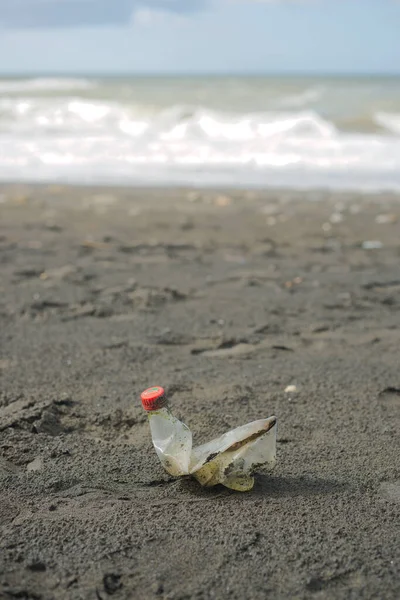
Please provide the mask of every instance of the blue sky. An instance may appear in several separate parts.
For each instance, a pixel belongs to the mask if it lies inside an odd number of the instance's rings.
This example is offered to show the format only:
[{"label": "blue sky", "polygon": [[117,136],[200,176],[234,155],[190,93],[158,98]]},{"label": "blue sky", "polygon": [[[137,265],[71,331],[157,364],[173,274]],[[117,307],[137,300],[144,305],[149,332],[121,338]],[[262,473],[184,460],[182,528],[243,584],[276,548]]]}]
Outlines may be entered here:
[{"label": "blue sky", "polygon": [[400,73],[400,0],[0,0],[0,73],[54,72],[59,73],[111,73],[136,72],[140,73],[257,72],[362,72]]}]

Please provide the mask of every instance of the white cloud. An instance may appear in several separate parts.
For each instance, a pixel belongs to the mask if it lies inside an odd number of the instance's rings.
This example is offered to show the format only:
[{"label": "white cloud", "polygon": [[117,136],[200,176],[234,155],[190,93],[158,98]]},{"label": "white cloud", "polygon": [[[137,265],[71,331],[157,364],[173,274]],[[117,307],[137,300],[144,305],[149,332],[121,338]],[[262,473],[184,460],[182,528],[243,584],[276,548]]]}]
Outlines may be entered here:
[{"label": "white cloud", "polygon": [[168,22],[168,24],[172,26],[177,25],[182,25],[188,22],[188,17],[184,14],[173,13],[165,10],[154,9],[143,7],[145,8],[139,8],[133,12],[132,23],[143,26],[151,26],[156,24]]},{"label": "white cloud", "polygon": [[[247,4],[250,9],[250,4],[290,4],[294,5],[317,4],[323,2],[323,0],[0,0],[0,24],[6,29],[61,28],[108,26],[121,26],[128,25],[133,21],[137,23],[148,24],[158,22],[168,14],[184,16],[201,12],[210,7],[226,4]],[[344,4],[345,0],[325,0],[333,5],[340,1]],[[394,5],[400,0],[392,0]]]},{"label": "white cloud", "polygon": [[128,25],[132,20],[132,15],[147,22],[158,20],[163,14],[184,15],[203,10],[211,0],[0,0],[0,23],[4,28],[13,29],[52,28],[69,28],[87,26],[103,26]]}]

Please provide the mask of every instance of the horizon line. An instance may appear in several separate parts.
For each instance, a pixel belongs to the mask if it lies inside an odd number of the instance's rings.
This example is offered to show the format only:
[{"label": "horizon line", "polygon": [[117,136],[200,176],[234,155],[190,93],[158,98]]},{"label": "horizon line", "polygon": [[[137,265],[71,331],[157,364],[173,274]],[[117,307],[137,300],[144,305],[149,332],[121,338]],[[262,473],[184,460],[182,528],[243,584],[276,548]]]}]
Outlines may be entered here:
[{"label": "horizon line", "polygon": [[43,76],[50,77],[54,76],[61,77],[98,77],[111,78],[126,77],[149,78],[171,78],[232,77],[277,77],[304,78],[308,77],[343,78],[360,77],[358,78],[396,77],[400,77],[400,72],[359,71],[349,72],[334,71],[330,72],[316,71],[244,71],[215,71],[179,72],[175,71],[163,72],[154,72],[122,71],[118,72],[100,71],[82,71],[64,70],[60,71],[48,70],[33,70],[25,71],[20,70],[12,72],[0,72],[0,78],[25,77],[32,77]]}]

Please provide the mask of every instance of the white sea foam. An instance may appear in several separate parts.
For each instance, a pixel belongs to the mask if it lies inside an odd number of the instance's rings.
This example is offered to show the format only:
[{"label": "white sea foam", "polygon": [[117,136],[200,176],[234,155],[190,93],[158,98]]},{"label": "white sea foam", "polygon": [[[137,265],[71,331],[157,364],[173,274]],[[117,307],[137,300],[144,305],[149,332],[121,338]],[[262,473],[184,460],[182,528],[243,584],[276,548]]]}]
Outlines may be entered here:
[{"label": "white sea foam", "polygon": [[375,115],[375,119],[377,123],[385,128],[389,131],[395,134],[400,134],[400,113],[393,113],[379,112]]},{"label": "white sea foam", "polygon": [[[110,92],[106,85],[87,80],[37,79],[20,81],[0,80],[0,180],[61,181],[86,182],[172,184],[216,184],[269,186],[357,188],[368,189],[400,189],[400,113],[376,111],[370,119],[389,131],[343,131],[332,121],[311,108],[296,110],[295,106],[278,111],[273,109],[275,100],[264,110],[232,110],[231,105],[224,110],[215,109],[215,96],[208,105],[160,102],[157,92],[149,88],[122,86],[118,95],[115,85]],[[302,102],[311,103],[321,91],[314,87],[304,91]],[[12,84],[19,85],[19,89],[3,87]],[[142,101],[145,94],[152,100]],[[281,97],[288,99],[286,92]]]}]

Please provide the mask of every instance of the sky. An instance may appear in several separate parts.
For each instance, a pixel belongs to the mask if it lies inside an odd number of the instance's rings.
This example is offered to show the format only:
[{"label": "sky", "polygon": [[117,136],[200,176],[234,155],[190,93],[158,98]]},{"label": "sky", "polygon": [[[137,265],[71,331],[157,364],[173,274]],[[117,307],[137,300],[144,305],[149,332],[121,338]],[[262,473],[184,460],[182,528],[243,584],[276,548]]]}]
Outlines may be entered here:
[{"label": "sky", "polygon": [[142,74],[207,73],[400,73],[400,0],[0,0],[0,74],[54,73],[138,73]]}]

